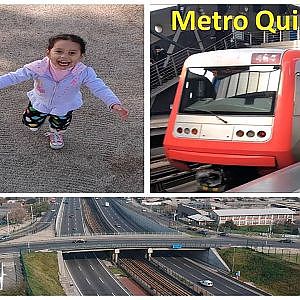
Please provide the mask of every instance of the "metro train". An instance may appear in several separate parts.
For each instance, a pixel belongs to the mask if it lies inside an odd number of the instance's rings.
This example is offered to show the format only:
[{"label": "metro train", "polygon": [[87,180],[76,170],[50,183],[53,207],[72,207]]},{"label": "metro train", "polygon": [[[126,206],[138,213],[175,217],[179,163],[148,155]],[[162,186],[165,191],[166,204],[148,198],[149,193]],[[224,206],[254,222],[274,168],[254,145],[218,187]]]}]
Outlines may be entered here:
[{"label": "metro train", "polygon": [[243,167],[256,173],[279,169],[300,161],[300,50],[292,49],[252,48],[232,49],[207,52],[192,55],[185,61],[179,81],[164,140],[164,148],[166,156],[173,165],[180,169],[188,169],[188,163],[195,163],[208,164],[207,171],[199,173],[198,180],[205,189],[221,186],[233,176],[240,177],[243,172],[236,171]]}]

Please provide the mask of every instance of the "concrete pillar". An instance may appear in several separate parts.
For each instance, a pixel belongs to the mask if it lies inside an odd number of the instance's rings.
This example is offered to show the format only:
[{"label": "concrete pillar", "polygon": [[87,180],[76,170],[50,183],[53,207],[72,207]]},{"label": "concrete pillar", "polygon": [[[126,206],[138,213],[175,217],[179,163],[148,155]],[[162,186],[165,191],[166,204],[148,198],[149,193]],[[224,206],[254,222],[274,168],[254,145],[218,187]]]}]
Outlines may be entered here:
[{"label": "concrete pillar", "polygon": [[115,249],[113,255],[113,259],[116,264],[118,261],[118,256],[120,252],[120,249]]},{"label": "concrete pillar", "polygon": [[153,252],[153,248],[148,248],[148,259],[150,262],[151,258]]}]

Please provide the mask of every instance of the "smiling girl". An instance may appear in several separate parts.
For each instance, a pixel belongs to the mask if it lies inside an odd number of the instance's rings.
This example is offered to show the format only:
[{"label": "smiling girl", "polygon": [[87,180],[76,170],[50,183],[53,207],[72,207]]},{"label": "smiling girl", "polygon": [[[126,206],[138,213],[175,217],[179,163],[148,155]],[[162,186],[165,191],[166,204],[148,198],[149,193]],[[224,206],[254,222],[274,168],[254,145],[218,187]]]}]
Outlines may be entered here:
[{"label": "smiling girl", "polygon": [[81,85],[87,86],[95,96],[101,99],[110,109],[118,114],[122,119],[126,119],[128,115],[128,111],[122,106],[120,101],[114,93],[104,83],[96,74],[92,67],[85,66],[81,61],[85,52],[85,42],[80,36],[69,34],[60,34],[50,38],[47,50],[47,56],[41,60],[34,61],[13,72],[0,76],[0,89],[32,79],[34,82],[34,88],[27,93],[29,100],[28,106],[24,112],[22,122],[33,131],[37,131],[49,115],[49,124],[50,132],[46,134],[50,137],[50,147],[53,149],[59,149],[63,147],[64,143],[62,134],[66,131],[72,119],[72,112],[82,106],[83,102],[80,90]]}]

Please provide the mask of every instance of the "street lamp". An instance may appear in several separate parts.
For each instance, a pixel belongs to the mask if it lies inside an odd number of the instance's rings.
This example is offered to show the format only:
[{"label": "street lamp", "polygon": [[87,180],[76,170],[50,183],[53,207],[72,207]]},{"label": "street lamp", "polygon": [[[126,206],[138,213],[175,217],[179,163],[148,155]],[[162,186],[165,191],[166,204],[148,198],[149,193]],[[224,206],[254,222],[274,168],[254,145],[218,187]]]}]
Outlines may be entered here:
[{"label": "street lamp", "polygon": [[30,204],[31,216],[31,224],[33,224],[34,220],[33,209],[32,204]]},{"label": "street lamp", "polygon": [[9,213],[11,212],[7,212],[7,216],[6,214],[7,220],[7,234],[10,235],[10,230],[9,217]]}]

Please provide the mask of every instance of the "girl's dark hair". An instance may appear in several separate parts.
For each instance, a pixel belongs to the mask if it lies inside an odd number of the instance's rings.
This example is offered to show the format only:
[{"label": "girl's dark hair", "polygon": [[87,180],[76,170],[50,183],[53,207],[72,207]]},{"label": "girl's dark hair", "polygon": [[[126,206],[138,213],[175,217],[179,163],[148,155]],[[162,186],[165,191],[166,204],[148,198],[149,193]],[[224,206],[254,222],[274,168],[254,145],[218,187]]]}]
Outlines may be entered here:
[{"label": "girl's dark hair", "polygon": [[59,40],[69,40],[73,42],[78,43],[80,46],[81,54],[85,54],[86,48],[86,42],[80,37],[76,35],[70,34],[58,34],[60,35],[53,36],[49,38],[48,48],[46,49],[50,50],[53,48],[55,43]]}]

